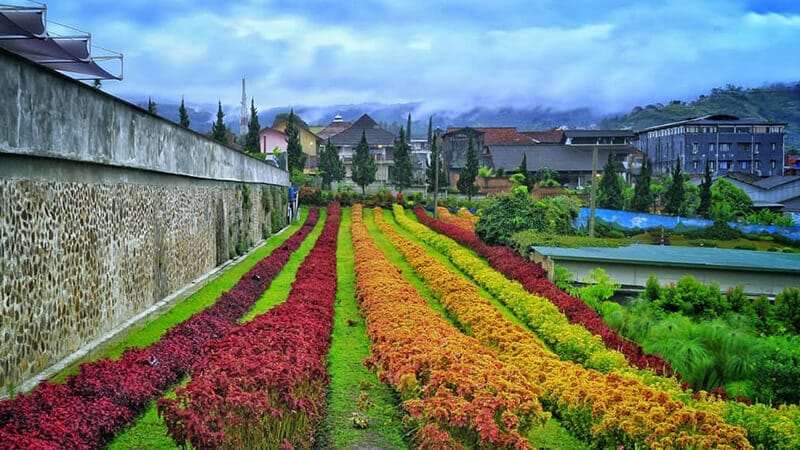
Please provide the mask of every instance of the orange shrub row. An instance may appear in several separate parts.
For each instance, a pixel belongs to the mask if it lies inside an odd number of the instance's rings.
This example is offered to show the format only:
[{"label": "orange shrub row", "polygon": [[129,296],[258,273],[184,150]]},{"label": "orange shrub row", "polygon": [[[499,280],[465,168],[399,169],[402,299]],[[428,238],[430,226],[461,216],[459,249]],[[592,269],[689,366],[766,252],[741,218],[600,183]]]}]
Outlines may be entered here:
[{"label": "orange shrub row", "polygon": [[436,208],[438,218],[453,225],[469,230],[474,230],[474,222],[469,219],[464,213],[477,219],[477,216],[473,216],[469,211],[464,208],[461,208],[456,215],[452,214],[447,208],[441,207]]},{"label": "orange shrub row", "polygon": [[751,448],[742,429],[727,424],[717,415],[695,410],[678,401],[671,400],[667,393],[648,387],[642,383],[616,374],[606,374],[585,368],[575,363],[561,360],[551,352],[530,332],[504,318],[490,302],[480,296],[475,286],[437,261],[422,247],[408,240],[387,224],[378,209],[374,217],[380,228],[465,330],[489,348],[495,349],[502,361],[521,370],[529,382],[542,388],[541,401],[573,434],[599,448],[622,445],[626,448],[638,448],[643,446],[660,449],[673,448]]},{"label": "orange shrub row", "polygon": [[531,448],[523,437],[532,425],[548,419],[538,400],[540,389],[527,380],[519,371],[500,362],[494,352],[484,347],[476,340],[462,334],[444,319],[432,311],[425,301],[372,242],[363,223],[361,205],[353,207],[352,233],[355,252],[357,295],[373,346],[368,364],[376,369],[381,380],[391,385],[399,393],[412,429],[416,429],[415,442],[422,448]]}]

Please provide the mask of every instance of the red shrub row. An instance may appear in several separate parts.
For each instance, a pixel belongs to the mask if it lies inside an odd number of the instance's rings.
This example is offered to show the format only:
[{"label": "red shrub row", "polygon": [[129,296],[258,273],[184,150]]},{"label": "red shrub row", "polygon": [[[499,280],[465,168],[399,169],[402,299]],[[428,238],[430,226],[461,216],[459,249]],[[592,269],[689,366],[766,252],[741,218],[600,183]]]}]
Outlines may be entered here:
[{"label": "red shrub row", "polygon": [[79,373],[68,378],[64,384],[43,382],[28,394],[0,402],[0,449],[87,449],[101,447],[145,408],[149,401],[159,396],[186,373],[198,359],[207,343],[220,338],[237,328],[237,320],[246,313],[265,290],[314,227],[319,217],[318,210],[312,210],[303,226],[267,257],[258,262],[231,290],[225,293],[211,306],[172,328],[157,342],[146,348],[133,348],[126,350],[119,360],[104,359],[80,365]]},{"label": "red shrub row", "polygon": [[640,368],[648,368],[660,374],[671,374],[672,370],[668,362],[657,356],[646,354],[639,345],[626,339],[607,326],[600,315],[581,300],[569,295],[548,280],[546,272],[540,265],[523,257],[509,247],[498,245],[489,245],[480,240],[475,232],[433,218],[427,215],[422,208],[416,207],[415,213],[420,222],[470,248],[487,260],[492,267],[504,275],[521,283],[529,292],[537,294],[551,301],[568,319],[571,323],[580,324],[592,333],[600,337],[608,348],[620,351],[633,366]]},{"label": "red shrub row", "polygon": [[285,302],[243,326],[226,337],[207,345],[205,355],[192,367],[192,380],[186,387],[177,389],[175,399],[160,399],[158,406],[170,432],[179,445],[191,444],[195,448],[287,448],[310,446],[316,424],[323,415],[327,382],[326,359],[332,328],[333,308],[337,285],[336,272],[336,250],[340,213],[338,203],[329,207],[328,220],[315,246],[299,268],[290,294]]}]

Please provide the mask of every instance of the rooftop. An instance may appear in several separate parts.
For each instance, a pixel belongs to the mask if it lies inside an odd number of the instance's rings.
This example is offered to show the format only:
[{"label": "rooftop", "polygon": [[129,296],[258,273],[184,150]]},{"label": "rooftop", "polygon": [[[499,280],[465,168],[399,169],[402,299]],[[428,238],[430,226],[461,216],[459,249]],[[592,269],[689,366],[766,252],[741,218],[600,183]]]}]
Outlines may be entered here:
[{"label": "rooftop", "polygon": [[560,129],[551,129],[553,130],[537,131],[524,131],[521,133],[543,144],[557,144],[562,142],[564,137],[564,130]]},{"label": "rooftop", "polygon": [[800,274],[800,254],[712,248],[647,245],[638,244],[625,247],[611,248],[586,247],[582,248],[569,248],[536,246],[532,248],[537,252],[556,260],[588,261],[609,263],[613,262],[640,265],[654,265],[678,267],[711,268],[727,270],[796,273]]},{"label": "rooftop", "polygon": [[645,132],[682,125],[740,125],[785,125],[787,123],[770,121],[757,118],[739,118],[738,116],[722,114],[709,115],[693,118],[688,118],[683,120],[657,125],[640,130],[640,132]]},{"label": "rooftop", "polygon": [[632,130],[612,130],[590,129],[575,129],[573,130],[564,130],[564,135],[567,137],[633,137],[636,135]]},{"label": "rooftop", "polygon": [[800,175],[784,175],[786,176],[777,175],[764,178],[742,173],[730,173],[725,175],[726,177],[766,190],[770,190],[789,183],[800,182]]},{"label": "rooftop", "polygon": [[463,130],[470,129],[474,130],[484,135],[484,145],[521,145],[538,143],[538,141],[527,135],[518,131],[515,127],[450,127],[445,134],[449,134]]},{"label": "rooftop", "polygon": [[[592,149],[588,146],[572,146],[560,144],[530,144],[528,145],[506,146],[490,146],[491,160],[494,169],[512,170],[518,168],[521,163],[523,152],[526,156],[528,170],[538,170],[545,167],[557,171],[592,171]],[[619,146],[598,146],[598,160],[600,164],[604,164],[610,153],[618,154],[627,152],[627,147],[622,152]]]}]

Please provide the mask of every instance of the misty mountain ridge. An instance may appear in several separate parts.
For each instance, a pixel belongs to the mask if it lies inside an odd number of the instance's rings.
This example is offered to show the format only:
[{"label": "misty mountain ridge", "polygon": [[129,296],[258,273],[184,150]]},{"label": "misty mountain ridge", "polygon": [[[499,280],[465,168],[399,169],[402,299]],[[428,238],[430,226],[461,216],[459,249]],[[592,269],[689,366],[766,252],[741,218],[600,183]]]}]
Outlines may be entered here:
[{"label": "misty mountain ridge", "polygon": [[[634,107],[628,114],[601,115],[589,107],[561,110],[538,106],[527,108],[501,107],[477,107],[464,111],[429,111],[419,102],[391,104],[370,103],[324,106],[295,106],[294,110],[308,125],[325,126],[339,113],[345,121],[354,121],[365,112],[390,131],[397,132],[401,126],[405,127],[407,115],[412,113],[412,130],[414,138],[423,138],[427,135],[428,116],[432,113],[434,127],[444,129],[450,126],[469,126],[476,127],[507,126],[525,130],[545,130],[559,127],[570,128],[609,128],[638,129],[709,114],[732,114],[741,117],[750,117],[787,123],[787,148],[800,148],[800,82],[791,84],[774,84],[758,88],[743,88],[729,85],[724,88],[717,88],[690,101],[674,100],[666,104],[654,104]],[[216,117],[217,105],[209,103],[187,103],[192,129],[204,133],[209,132]],[[290,106],[269,108],[258,112],[261,127],[272,125],[276,114],[290,111]],[[237,133],[239,126],[239,106],[223,105],[226,124]],[[158,114],[173,121],[178,121],[178,103],[157,103]],[[146,108],[147,98],[133,98],[132,101]]]}]

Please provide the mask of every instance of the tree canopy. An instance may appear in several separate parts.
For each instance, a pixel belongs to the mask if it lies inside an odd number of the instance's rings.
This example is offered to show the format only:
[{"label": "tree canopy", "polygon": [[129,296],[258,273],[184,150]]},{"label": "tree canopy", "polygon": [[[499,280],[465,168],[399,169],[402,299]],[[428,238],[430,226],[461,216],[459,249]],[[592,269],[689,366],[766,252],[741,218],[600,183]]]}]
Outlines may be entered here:
[{"label": "tree canopy", "polygon": [[296,169],[302,171],[305,167],[307,156],[303,153],[302,144],[300,140],[299,131],[296,122],[296,117],[292,109],[287,119],[285,131],[287,138],[287,147],[288,167],[290,172]]},{"label": "tree canopy", "polygon": [[245,146],[244,144],[245,151],[252,153],[260,153],[259,140],[260,126],[257,111],[254,105],[254,100],[251,98],[250,118],[248,124],[248,130],[245,139]]},{"label": "tree canopy", "polygon": [[633,198],[631,206],[634,211],[649,212],[653,204],[654,200],[653,194],[651,189],[652,175],[652,168],[649,159],[645,158],[644,160],[639,174],[636,178],[636,184]]},{"label": "tree canopy", "polygon": [[345,173],[344,165],[339,156],[338,148],[332,144],[329,138],[320,156],[319,168],[321,172],[323,186],[330,189],[332,181],[340,181],[344,179]]},{"label": "tree canopy", "polygon": [[479,170],[479,164],[477,152],[475,148],[473,137],[469,137],[465,166],[461,169],[457,185],[460,192],[465,195],[471,200],[472,196],[478,193],[478,187],[475,183]]},{"label": "tree canopy", "polygon": [[600,208],[615,209],[623,209],[623,181],[617,172],[615,162],[612,154],[610,154],[604,167],[602,176],[598,188],[598,198],[597,203]]},{"label": "tree canopy", "polygon": [[352,181],[362,188],[362,193],[365,193],[366,187],[375,181],[377,169],[374,157],[370,152],[368,143],[366,139],[365,132],[362,131],[362,136],[358,145],[357,145],[353,159],[352,174]]},{"label": "tree canopy", "polygon": [[215,122],[212,127],[211,138],[218,142],[222,144],[227,144],[227,130],[226,126],[224,122],[224,114],[220,101],[218,104],[218,108],[217,117]]},{"label": "tree canopy", "polygon": [[680,157],[678,157],[671,175],[671,181],[667,190],[664,196],[665,201],[664,210],[667,214],[675,215],[679,215],[683,213],[683,207],[685,199],[685,194],[684,177],[682,171],[682,161]]},{"label": "tree canopy", "polygon": [[405,189],[411,186],[413,179],[413,168],[411,160],[410,148],[406,139],[405,130],[401,127],[399,135],[399,139],[395,142],[394,149],[394,164],[392,174],[392,181],[397,190],[401,192]]},{"label": "tree canopy", "polygon": [[179,122],[181,126],[185,128],[189,128],[190,124],[190,119],[184,102],[184,98],[182,97],[180,106],[179,107]]}]

